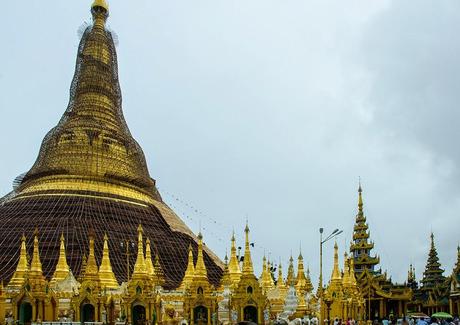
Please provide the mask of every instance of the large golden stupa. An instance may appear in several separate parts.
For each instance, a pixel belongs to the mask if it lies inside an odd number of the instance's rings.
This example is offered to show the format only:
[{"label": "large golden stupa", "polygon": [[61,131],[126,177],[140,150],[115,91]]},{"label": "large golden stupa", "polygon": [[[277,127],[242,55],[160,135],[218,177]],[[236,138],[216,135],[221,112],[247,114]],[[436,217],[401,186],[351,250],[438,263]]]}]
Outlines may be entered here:
[{"label": "large golden stupa", "polygon": [[[93,23],[84,30],[78,50],[75,73],[70,89],[70,102],[59,123],[45,136],[36,162],[28,172],[17,180],[13,191],[0,200],[0,250],[0,279],[6,281],[11,278],[19,259],[18,249],[23,233],[27,238],[27,247],[32,247],[34,229],[38,228],[41,246],[41,259],[45,276],[50,279],[59,257],[60,235],[65,235],[69,265],[75,275],[79,274],[84,256],[87,256],[88,233],[94,231],[96,256],[101,256],[104,233],[108,235],[113,268],[118,281],[125,281],[135,262],[135,254],[126,249],[126,242],[136,243],[139,223],[144,228],[144,235],[152,241],[154,252],[158,257],[165,274],[166,287],[174,288],[179,285],[187,267],[188,249],[190,244],[197,250],[197,239],[185,224],[163,201],[149,173],[142,149],[132,136],[123,116],[115,47],[112,35],[105,26],[109,11],[105,1],[97,0],[92,7]],[[217,285],[222,274],[221,263],[213,253],[206,249],[204,257],[210,281]]]}]

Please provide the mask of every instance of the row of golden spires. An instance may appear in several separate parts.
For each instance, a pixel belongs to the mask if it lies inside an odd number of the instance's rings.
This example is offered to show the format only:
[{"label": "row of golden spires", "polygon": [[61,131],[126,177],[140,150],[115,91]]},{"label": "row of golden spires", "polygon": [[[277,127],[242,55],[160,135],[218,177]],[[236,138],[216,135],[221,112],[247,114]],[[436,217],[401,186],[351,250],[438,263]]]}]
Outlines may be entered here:
[{"label": "row of golden spires", "polygon": [[[104,234],[101,264],[97,266],[94,247],[94,236],[90,233],[89,240],[89,253],[87,257],[83,256],[83,261],[80,273],[80,281],[97,281],[101,288],[112,289],[120,288],[112,268],[107,234]],[[26,244],[26,238],[24,234],[21,239],[20,255],[16,270],[8,284],[8,288],[19,289],[24,285],[27,279],[39,279],[45,281],[41,264],[39,250],[38,229],[34,235],[33,257],[29,266]],[[238,284],[242,275],[254,275],[254,269],[251,254],[248,225],[245,227],[245,246],[243,262],[241,265],[237,252],[235,234],[231,237],[230,259],[225,255],[225,267],[222,281],[234,286]],[[132,280],[150,280],[155,281],[162,272],[157,254],[154,262],[152,256],[150,239],[147,238],[144,252],[143,230],[141,225],[138,226],[138,235],[137,256],[132,276]],[[300,292],[311,292],[313,288],[310,277],[309,269],[305,272],[303,257],[300,252],[298,259],[297,275],[294,268],[294,260],[291,254],[286,280],[284,280],[281,263],[278,265],[277,288],[283,289],[293,286]],[[189,246],[188,263],[180,288],[185,288],[197,280],[207,280],[207,272],[203,252],[203,237],[200,231],[198,238],[198,251],[195,265],[192,245]],[[72,273],[67,262],[64,234],[60,239],[60,246],[59,257],[52,278],[48,283],[52,286],[68,278]],[[262,272],[259,278],[259,283],[265,292],[276,287],[272,274],[272,264],[263,256]],[[356,279],[354,273],[353,259],[346,256],[343,279],[344,284],[356,285]],[[343,281],[338,265],[337,243],[335,247],[334,266],[331,278],[331,282]]]},{"label": "row of golden spires", "polygon": [[[102,257],[99,267],[96,261],[94,246],[94,236],[90,233],[89,240],[89,253],[87,258],[83,255],[83,260],[82,267],[80,271],[80,280],[83,281],[89,280],[98,282],[102,288],[111,289],[119,288],[119,284],[112,269],[107,234],[104,234],[104,239]],[[45,281],[43,273],[39,250],[38,230],[36,229],[34,235],[34,243],[32,260],[29,266],[25,235],[22,234],[19,260],[15,271],[7,286],[12,289],[19,289],[25,284],[27,279],[31,279]],[[162,272],[157,254],[154,263],[152,257],[150,239],[147,238],[146,243],[145,256],[143,246],[143,230],[141,225],[138,226],[138,250],[132,279],[154,280],[161,276]],[[64,280],[73,275],[67,262],[64,234],[60,236],[60,248],[58,261],[54,273],[49,283],[52,286],[59,282]]]},{"label": "row of golden spires", "polygon": [[[262,272],[258,279],[263,291],[266,292],[277,287],[284,292],[289,286],[294,286],[298,292],[310,292],[314,289],[311,282],[309,268],[305,274],[304,261],[301,252],[298,258],[297,275],[294,268],[294,260],[291,254],[288,271],[286,281],[284,279],[281,262],[278,266],[278,272],[276,284],[272,273],[272,264],[264,255],[262,262]],[[253,264],[251,255],[249,235],[250,231],[246,223],[245,232],[245,245],[243,261],[241,266],[240,259],[237,253],[235,233],[233,233],[231,238],[230,257],[225,256],[225,267],[222,282],[234,286],[238,285],[242,275],[250,275],[254,274]]]}]

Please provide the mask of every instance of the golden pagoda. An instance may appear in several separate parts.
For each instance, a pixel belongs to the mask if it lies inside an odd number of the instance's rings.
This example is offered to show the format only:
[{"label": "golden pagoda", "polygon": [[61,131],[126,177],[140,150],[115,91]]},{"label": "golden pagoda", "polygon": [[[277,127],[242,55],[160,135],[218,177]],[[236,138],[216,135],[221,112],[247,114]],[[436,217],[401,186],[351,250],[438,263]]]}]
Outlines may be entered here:
[{"label": "golden pagoda", "polygon": [[183,282],[182,287],[184,291],[184,308],[185,318],[188,320],[189,324],[206,324],[210,325],[212,321],[211,316],[216,313],[217,313],[218,305],[215,287],[209,282],[208,276],[203,254],[203,237],[200,231],[198,235],[199,242],[198,246],[196,263],[193,268],[193,251],[189,247],[189,264]]},{"label": "golden pagoda", "polygon": [[262,287],[254,273],[253,265],[250,248],[250,243],[249,236],[250,232],[248,224],[246,222],[245,233],[245,248],[244,252],[242,273],[239,282],[232,292],[232,299],[231,306],[237,313],[237,320],[240,321],[262,322],[263,316],[263,312],[268,302],[267,297],[264,293]]},{"label": "golden pagoda", "polygon": [[348,257],[347,253],[344,254],[344,261],[343,276],[339,268],[339,263],[338,246],[335,242],[334,249],[334,263],[330,281],[324,294],[324,303],[321,307],[322,319],[340,319],[345,320],[350,319],[359,320],[363,320],[365,311],[364,309],[365,305],[364,298],[356,281],[354,271],[352,270],[353,264],[353,258]]},{"label": "golden pagoda", "polygon": [[[83,31],[78,50],[74,76],[70,88],[70,96],[68,106],[58,123],[44,136],[37,159],[29,171],[16,179],[13,191],[0,200],[0,220],[8,223],[8,228],[0,228],[0,234],[8,245],[2,246],[3,262],[0,277],[13,286],[20,286],[26,271],[24,261],[20,261],[17,249],[22,244],[20,237],[9,229],[21,229],[28,238],[32,236],[36,225],[47,225],[39,228],[42,238],[46,238],[46,248],[40,255],[46,280],[52,280],[58,265],[55,281],[63,278],[66,267],[61,255],[61,235],[66,233],[65,244],[72,253],[67,255],[68,268],[75,274],[94,273],[95,264],[88,255],[87,266],[83,266],[89,240],[88,230],[93,229],[93,237],[102,243],[94,247],[96,256],[101,256],[103,252],[102,239],[105,233],[109,234],[107,245],[110,250],[111,268],[118,282],[126,282],[135,262],[135,255],[116,248],[122,242],[135,240],[138,224],[142,224],[145,237],[150,238],[156,250],[154,261],[161,264],[155,267],[161,269],[164,285],[169,289],[174,289],[179,285],[187,265],[187,248],[191,245],[195,250],[198,245],[198,239],[179,217],[166,205],[156,187],[155,181],[150,175],[142,148],[133,137],[123,116],[121,91],[119,81],[117,57],[113,33],[106,27],[110,8],[106,0],[95,0],[91,6],[92,22]],[[209,278],[214,285],[219,285],[223,264],[206,246],[203,253],[207,261]],[[89,272],[82,272],[89,267]]]},{"label": "golden pagoda", "polygon": [[372,256],[371,252],[374,248],[374,243],[369,241],[370,237],[370,233],[363,207],[363,191],[360,183],[358,189],[358,212],[355,219],[353,238],[350,248],[352,259],[353,273],[355,274],[357,283],[366,303],[365,312],[365,316],[366,320],[380,319],[392,313],[394,317],[401,317],[407,314],[409,303],[413,297],[412,289],[403,284],[395,284],[388,278],[386,273],[382,273],[380,269],[376,269],[381,259],[377,256]]}]

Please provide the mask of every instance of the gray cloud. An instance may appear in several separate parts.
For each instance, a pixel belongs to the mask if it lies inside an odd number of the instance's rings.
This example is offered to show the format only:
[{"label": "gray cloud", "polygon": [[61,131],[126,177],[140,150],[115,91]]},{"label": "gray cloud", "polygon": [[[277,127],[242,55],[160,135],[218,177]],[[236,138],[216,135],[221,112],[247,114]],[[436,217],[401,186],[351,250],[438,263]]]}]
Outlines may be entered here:
[{"label": "gray cloud", "polygon": [[[277,260],[280,255],[285,265],[291,250],[297,255],[300,242],[317,284],[318,228],[344,228],[344,237],[337,239],[342,251],[350,241],[356,208],[358,175],[363,177],[366,211],[378,254],[382,256],[382,266],[398,281],[404,280],[409,262],[414,262],[420,275],[426,261],[430,230],[435,232],[443,266],[450,272],[453,266],[458,235],[454,226],[459,221],[457,129],[459,93],[459,46],[454,34],[459,28],[459,6],[455,0],[436,3],[425,1],[374,1],[370,2],[310,1],[275,1],[257,0],[249,2],[209,1],[138,1],[136,6],[112,0],[110,25],[119,35],[119,63],[125,115],[132,132],[144,148],[151,171],[165,197],[192,228],[197,229],[201,219],[207,244],[223,257],[233,228],[237,229],[241,244],[245,218],[249,217],[255,247],[254,258],[260,263],[264,250]],[[0,54],[2,65],[0,84],[1,135],[5,153],[0,161],[0,189],[6,194],[13,178],[30,167],[36,156],[42,136],[55,124],[66,107],[78,40],[75,32],[84,19],[89,20],[88,5],[54,0],[46,5],[37,0],[26,7],[14,2],[6,4],[8,15],[1,22],[0,37],[7,46]],[[325,268],[329,274],[332,259],[332,244],[325,250]],[[201,215],[174,198],[178,197],[206,213]]]}]

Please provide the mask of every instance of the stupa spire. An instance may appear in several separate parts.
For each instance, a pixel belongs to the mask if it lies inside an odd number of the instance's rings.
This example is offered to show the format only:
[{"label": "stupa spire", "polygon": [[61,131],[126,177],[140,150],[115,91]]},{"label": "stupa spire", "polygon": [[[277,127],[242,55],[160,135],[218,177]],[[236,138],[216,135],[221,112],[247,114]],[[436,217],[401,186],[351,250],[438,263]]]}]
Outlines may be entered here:
[{"label": "stupa spire", "polygon": [[260,278],[259,277],[259,282],[261,285],[264,291],[266,292],[272,288],[274,284],[273,281],[270,270],[270,262],[268,262],[264,254],[263,261],[262,272]]},{"label": "stupa spire", "polygon": [[35,230],[34,239],[33,254],[31,263],[30,272],[30,276],[42,276],[43,274],[42,265],[40,259],[39,248],[38,233],[38,229]]},{"label": "stupa spire", "polygon": [[26,275],[28,274],[29,270],[29,266],[27,256],[26,242],[26,238],[24,234],[23,234],[21,238],[20,253],[19,260],[15,271],[13,275],[8,284],[8,287],[16,288],[20,288],[24,284]]},{"label": "stupa spire", "polygon": [[98,275],[98,268],[95,256],[94,243],[94,231],[90,229],[89,238],[89,252],[88,256],[86,260],[86,264],[84,269],[84,273],[83,280],[97,281],[99,280]]},{"label": "stupa spire", "polygon": [[245,274],[252,274],[254,273],[253,266],[250,249],[249,233],[250,233],[248,222],[246,222],[245,233],[245,251],[243,265],[243,271],[241,271]]},{"label": "stupa spire", "polygon": [[349,263],[350,277],[351,283],[353,286],[357,286],[357,282],[355,273],[354,268],[354,261],[353,257],[350,257],[349,259]]},{"label": "stupa spire", "polygon": [[201,233],[201,231],[198,235],[198,250],[197,259],[195,267],[195,277],[207,278],[207,270],[204,262],[203,249],[203,237]]},{"label": "stupa spire", "polygon": [[145,263],[143,245],[143,229],[141,225],[139,225],[138,228],[138,247],[137,258],[135,263],[133,275],[133,279],[147,275],[146,265]]},{"label": "stupa spire", "polygon": [[181,287],[186,288],[193,282],[193,280],[195,273],[194,259],[192,246],[190,243],[188,251],[188,261],[187,268],[184,275],[182,282]]},{"label": "stupa spire", "polygon": [[344,262],[343,273],[343,277],[342,282],[345,287],[347,287],[351,286],[350,268],[350,265],[348,255],[346,251],[344,254]]},{"label": "stupa spire", "polygon": [[303,287],[306,281],[305,273],[304,269],[304,265],[302,253],[300,251],[298,258],[297,278],[296,281],[296,287],[300,288]]},{"label": "stupa spire", "polygon": [[241,271],[240,266],[237,255],[236,241],[235,237],[235,233],[233,232],[231,239],[231,243],[230,258],[228,267],[230,279],[234,284],[238,282],[241,276]]},{"label": "stupa spire", "polygon": [[152,256],[151,251],[151,242],[149,238],[147,238],[146,242],[146,246],[145,261],[147,274],[153,279],[155,277],[155,273]]},{"label": "stupa spire", "polygon": [[283,276],[282,266],[281,261],[278,266],[278,272],[277,283],[277,287],[281,288],[285,288],[286,286]]},{"label": "stupa spire", "polygon": [[292,255],[292,253],[289,260],[288,272],[287,276],[286,283],[288,286],[293,286],[295,283],[295,279],[296,277],[294,267],[294,261]]},{"label": "stupa spire", "polygon": [[331,277],[332,282],[337,281],[341,281],[342,279],[340,272],[339,265],[338,251],[338,247],[337,242],[335,242],[334,249],[334,262],[333,269]]},{"label": "stupa spire", "polygon": [[262,272],[259,278],[259,281],[263,281],[263,279],[266,273],[267,269],[267,260],[265,254],[264,255],[262,259]]},{"label": "stupa spire", "polygon": [[101,287],[104,287],[108,289],[115,289],[119,286],[116,278],[113,272],[111,264],[108,243],[108,238],[107,234],[104,234],[103,253],[101,264],[99,268],[99,272],[98,273]]},{"label": "stupa spire", "polygon": [[230,277],[228,265],[228,255],[226,251],[226,254],[224,258],[224,269],[223,274],[221,279],[220,288],[223,289],[226,287],[227,287],[232,284]]},{"label": "stupa spire", "polygon": [[65,245],[65,239],[63,234],[61,234],[60,241],[60,246],[59,257],[51,282],[53,284],[62,280],[66,279],[70,272],[70,269],[67,262],[66,252]]}]

